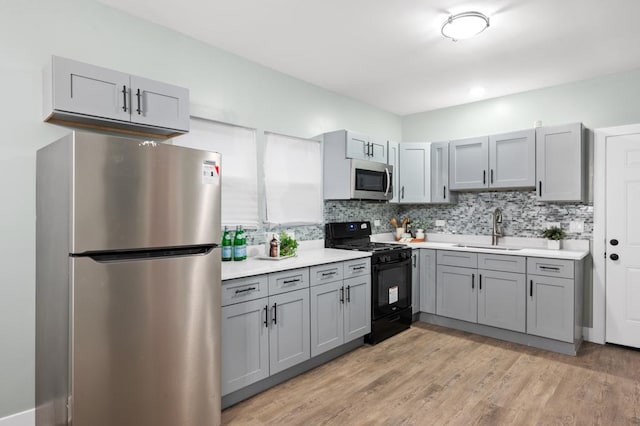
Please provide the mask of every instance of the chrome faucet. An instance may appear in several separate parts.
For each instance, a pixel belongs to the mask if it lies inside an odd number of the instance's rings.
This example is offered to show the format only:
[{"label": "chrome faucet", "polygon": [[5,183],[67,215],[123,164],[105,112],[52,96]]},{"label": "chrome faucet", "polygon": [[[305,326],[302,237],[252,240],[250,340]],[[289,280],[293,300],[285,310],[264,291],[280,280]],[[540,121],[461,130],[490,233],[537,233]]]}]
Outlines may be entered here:
[{"label": "chrome faucet", "polygon": [[502,211],[499,207],[494,210],[492,215],[493,223],[492,237],[492,241],[491,245],[498,245],[498,238],[503,236],[502,222],[503,218],[502,215]]}]

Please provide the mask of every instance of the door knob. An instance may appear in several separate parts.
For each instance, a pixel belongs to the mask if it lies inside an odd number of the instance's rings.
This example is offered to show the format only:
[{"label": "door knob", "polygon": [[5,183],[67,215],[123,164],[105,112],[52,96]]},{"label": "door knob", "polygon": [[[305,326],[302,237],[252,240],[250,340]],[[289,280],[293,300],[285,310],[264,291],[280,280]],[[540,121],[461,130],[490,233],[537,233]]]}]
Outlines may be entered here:
[{"label": "door knob", "polygon": [[618,240],[616,239],[611,239],[610,242],[611,245],[614,246],[618,245]]},{"label": "door knob", "polygon": [[613,252],[610,256],[610,259],[614,261],[617,261],[619,258],[618,254],[614,253]]}]

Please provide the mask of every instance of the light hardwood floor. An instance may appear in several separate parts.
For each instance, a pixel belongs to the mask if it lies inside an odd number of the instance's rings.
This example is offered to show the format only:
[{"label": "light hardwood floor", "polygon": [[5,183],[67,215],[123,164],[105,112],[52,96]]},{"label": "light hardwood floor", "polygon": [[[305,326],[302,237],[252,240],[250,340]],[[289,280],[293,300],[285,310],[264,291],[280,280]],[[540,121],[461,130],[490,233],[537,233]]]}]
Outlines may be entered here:
[{"label": "light hardwood floor", "polygon": [[243,402],[225,410],[222,415],[223,425],[375,425],[486,424],[567,424],[640,425],[640,350],[584,343],[577,357],[566,356],[431,325],[415,324],[412,328],[375,346],[365,346]]}]

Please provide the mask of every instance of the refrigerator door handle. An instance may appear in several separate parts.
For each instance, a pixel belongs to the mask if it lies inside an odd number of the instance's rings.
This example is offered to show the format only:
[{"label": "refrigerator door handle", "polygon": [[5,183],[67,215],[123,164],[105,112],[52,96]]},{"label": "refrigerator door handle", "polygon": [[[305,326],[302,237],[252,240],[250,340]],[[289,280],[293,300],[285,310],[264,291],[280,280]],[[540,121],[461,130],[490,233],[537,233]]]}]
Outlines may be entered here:
[{"label": "refrigerator door handle", "polygon": [[218,244],[210,244],[208,245],[187,246],[185,247],[136,250],[130,250],[103,252],[88,252],[80,254],[72,254],[71,257],[88,257],[97,262],[131,261],[132,260],[150,260],[156,258],[179,257],[197,255],[206,255],[216,248]]}]

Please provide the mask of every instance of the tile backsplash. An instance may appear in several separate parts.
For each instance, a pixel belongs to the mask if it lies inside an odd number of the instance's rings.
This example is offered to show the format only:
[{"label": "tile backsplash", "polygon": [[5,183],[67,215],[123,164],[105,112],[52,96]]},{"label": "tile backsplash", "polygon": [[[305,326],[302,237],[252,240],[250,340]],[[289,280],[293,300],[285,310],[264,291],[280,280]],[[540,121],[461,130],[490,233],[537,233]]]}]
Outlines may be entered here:
[{"label": "tile backsplash", "polygon": [[[545,203],[537,201],[535,191],[527,191],[472,192],[458,193],[458,203],[449,205],[395,204],[374,201],[342,200],[328,200],[324,202],[324,222],[361,221],[371,221],[373,234],[388,232],[394,230],[389,221],[391,217],[410,217],[413,221],[428,222],[427,229],[429,233],[480,235],[492,235],[492,213],[497,206],[503,210],[503,230],[505,236],[538,238],[548,222],[559,222],[567,234],[567,239],[591,239],[593,234],[593,203]],[[267,229],[271,232],[293,230],[298,241],[324,239],[324,224],[313,225],[285,226]],[[248,244],[263,244],[266,227],[256,230],[247,230]],[[584,221],[584,232],[578,234],[569,232],[570,221]],[[445,220],[445,227],[435,227],[435,220]],[[374,220],[380,220],[380,225],[375,227]]]}]

